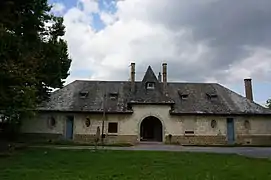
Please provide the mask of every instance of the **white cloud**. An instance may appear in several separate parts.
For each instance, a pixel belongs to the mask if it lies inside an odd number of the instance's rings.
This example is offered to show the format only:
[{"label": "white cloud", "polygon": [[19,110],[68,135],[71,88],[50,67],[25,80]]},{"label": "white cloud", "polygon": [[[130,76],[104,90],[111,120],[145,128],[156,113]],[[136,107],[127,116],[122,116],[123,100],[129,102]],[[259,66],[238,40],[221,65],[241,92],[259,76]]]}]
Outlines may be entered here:
[{"label": "white cloud", "polygon": [[115,14],[110,13],[106,12],[101,12],[100,15],[101,20],[102,20],[105,25],[110,25],[114,23],[117,19],[115,15]]},{"label": "white cloud", "polygon": [[252,78],[252,76],[255,80],[266,81],[270,81],[271,67],[271,59],[270,61],[271,54],[271,50],[269,49],[258,47],[246,47],[245,49],[250,52],[250,56],[249,57],[237,62],[234,64],[230,66],[230,67],[227,71],[228,76],[227,80],[230,81],[237,81],[244,78]]},{"label": "white cloud", "polygon": [[63,13],[65,9],[65,5],[62,3],[54,3],[52,9],[50,10],[54,13],[57,13],[62,14]]},{"label": "white cloud", "polygon": [[98,1],[96,0],[78,0],[78,2],[77,7],[81,9],[82,9],[83,12],[88,14],[91,13],[95,13],[99,12],[99,10]]},{"label": "white cloud", "polygon": [[[116,4],[117,11],[113,14],[99,9],[97,1],[93,0],[79,0],[78,6],[68,10],[64,16],[64,23],[66,26],[66,33],[65,38],[68,42],[69,50],[71,56],[73,60],[71,71],[71,75],[68,79],[68,83],[78,75],[72,73],[82,69],[90,71],[92,76],[87,78],[106,80],[127,80],[129,77],[129,64],[136,61],[136,76],[138,80],[142,77],[148,65],[152,65],[156,73],[160,70],[162,62],[167,61],[169,70],[169,80],[179,81],[180,80],[186,81],[195,80],[211,82],[218,81],[238,81],[249,76],[254,78],[265,79],[270,76],[271,62],[270,63],[271,54],[268,48],[254,45],[252,49],[246,50],[251,53],[234,61],[226,63],[219,58],[226,58],[217,52],[223,52],[220,47],[216,47],[209,45],[214,41],[216,37],[198,38],[192,26],[185,21],[179,24],[174,18],[180,15],[182,19],[190,17],[195,20],[192,7],[205,7],[204,2],[198,3],[186,0],[174,0],[170,3],[166,0],[134,0],[118,1]],[[99,13],[101,19],[107,26],[101,31],[95,31],[94,24],[91,13]],[[206,3],[215,3],[220,0],[210,0]],[[180,11],[180,14],[174,15],[175,11]],[[190,14],[187,16],[188,10],[191,10]],[[261,62],[257,62],[260,58]]]}]

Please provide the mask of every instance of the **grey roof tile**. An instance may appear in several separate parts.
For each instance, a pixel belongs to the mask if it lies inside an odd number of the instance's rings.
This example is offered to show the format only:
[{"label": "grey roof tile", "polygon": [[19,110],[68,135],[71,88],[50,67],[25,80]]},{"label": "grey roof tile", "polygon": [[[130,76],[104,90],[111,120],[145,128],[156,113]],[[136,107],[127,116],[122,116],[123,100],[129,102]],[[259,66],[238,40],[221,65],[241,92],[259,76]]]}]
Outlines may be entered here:
[{"label": "grey roof tile", "polygon": [[[107,95],[105,107],[107,112],[118,113],[133,113],[129,106],[131,104],[171,104],[172,108],[171,113],[198,114],[267,114],[271,115],[271,111],[254,102],[253,102],[221,85],[214,83],[179,83],[169,82],[167,85],[167,94],[164,93],[163,88],[163,83],[159,82],[156,77],[151,68],[149,67],[142,81],[135,82],[135,91],[131,93],[131,83],[128,81],[81,81],[77,80],[58,90],[52,93],[49,101],[41,104],[37,110],[58,111],[94,112],[102,113],[104,106],[104,94]],[[149,90],[145,88],[147,82],[155,82],[155,89]],[[184,100],[180,97],[180,93],[188,95]]]}]

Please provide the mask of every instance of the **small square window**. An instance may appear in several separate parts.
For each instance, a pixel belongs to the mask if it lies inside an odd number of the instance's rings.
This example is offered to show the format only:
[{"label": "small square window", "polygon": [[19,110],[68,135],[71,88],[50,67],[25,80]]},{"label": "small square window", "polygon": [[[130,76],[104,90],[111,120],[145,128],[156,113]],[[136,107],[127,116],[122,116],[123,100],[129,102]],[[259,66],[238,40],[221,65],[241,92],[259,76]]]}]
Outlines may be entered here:
[{"label": "small square window", "polygon": [[111,122],[109,123],[108,124],[108,133],[117,133],[118,131],[118,123],[113,122],[115,123]]},{"label": "small square window", "polygon": [[211,93],[206,93],[207,96],[209,100],[217,99],[218,95],[217,97],[217,94]]},{"label": "small square window", "polygon": [[190,130],[186,130],[185,133],[186,134],[194,134],[194,131]]},{"label": "small square window", "polygon": [[116,92],[111,92],[113,93],[109,93],[110,99],[113,100],[117,100],[118,98],[118,93]]},{"label": "small square window", "polygon": [[184,100],[188,99],[188,94],[182,94],[181,97],[182,100]]},{"label": "small square window", "polygon": [[155,85],[154,87],[154,83],[150,82],[148,82],[147,85],[147,89],[154,89]]},{"label": "small square window", "polygon": [[178,94],[181,99],[181,100],[185,100],[188,99],[189,93],[188,92],[184,92],[180,90],[178,90]]},{"label": "small square window", "polygon": [[82,91],[78,94],[80,94],[80,98],[86,98],[88,95],[88,91]]}]

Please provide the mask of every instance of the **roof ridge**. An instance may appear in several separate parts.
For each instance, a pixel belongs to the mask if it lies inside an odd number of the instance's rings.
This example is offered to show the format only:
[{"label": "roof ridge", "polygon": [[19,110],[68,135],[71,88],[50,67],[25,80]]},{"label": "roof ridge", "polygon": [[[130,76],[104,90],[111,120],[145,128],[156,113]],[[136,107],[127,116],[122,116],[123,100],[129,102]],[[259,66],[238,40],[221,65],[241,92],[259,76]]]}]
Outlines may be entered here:
[{"label": "roof ridge", "polygon": [[[128,80],[76,80],[72,82],[78,81],[81,82],[131,82]],[[220,83],[215,83],[199,82],[181,82],[171,81],[166,82],[169,84],[218,84]],[[134,82],[139,83],[143,82],[141,81],[143,80],[137,80]],[[159,83],[164,83],[162,82],[161,82]]]}]

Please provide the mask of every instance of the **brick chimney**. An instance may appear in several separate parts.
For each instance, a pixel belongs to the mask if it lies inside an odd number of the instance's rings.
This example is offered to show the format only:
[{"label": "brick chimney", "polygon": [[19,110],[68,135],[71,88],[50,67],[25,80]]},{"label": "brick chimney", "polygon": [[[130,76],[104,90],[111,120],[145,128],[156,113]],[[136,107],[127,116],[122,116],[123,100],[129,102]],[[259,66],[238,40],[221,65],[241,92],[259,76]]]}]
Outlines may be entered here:
[{"label": "brick chimney", "polygon": [[135,63],[131,63],[131,91],[134,92],[135,90]]},{"label": "brick chimney", "polygon": [[161,72],[159,72],[158,77],[158,81],[161,82],[162,81],[162,77]]},{"label": "brick chimney", "polygon": [[163,85],[164,93],[166,93],[167,87],[167,63],[164,63],[162,64],[163,70],[162,74],[163,72]]},{"label": "brick chimney", "polygon": [[253,101],[253,97],[252,86],[252,79],[248,78],[246,79],[244,79],[245,89],[246,98],[252,101]]}]

